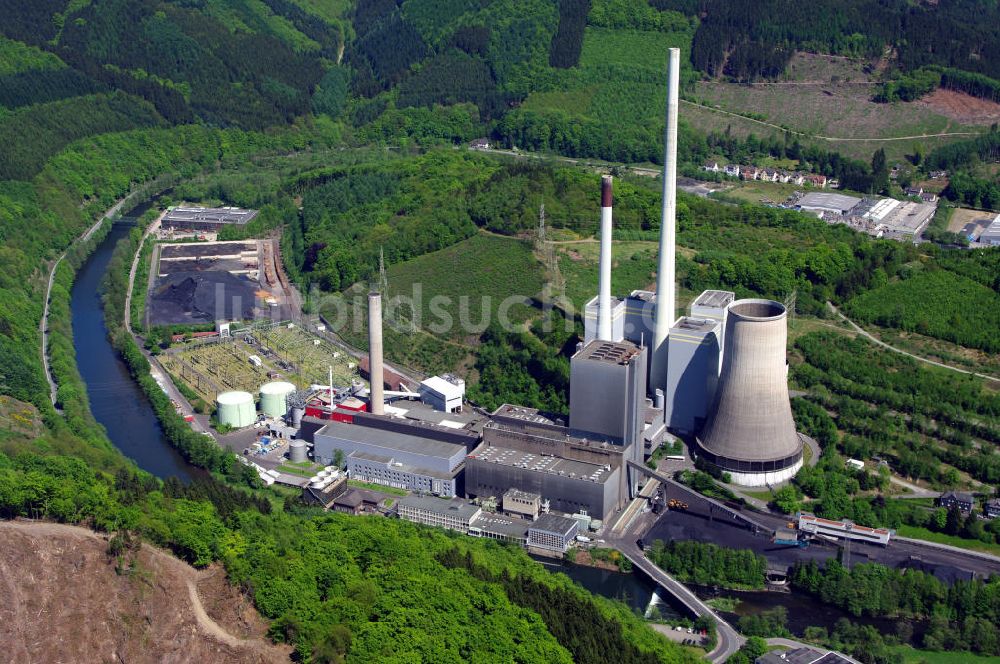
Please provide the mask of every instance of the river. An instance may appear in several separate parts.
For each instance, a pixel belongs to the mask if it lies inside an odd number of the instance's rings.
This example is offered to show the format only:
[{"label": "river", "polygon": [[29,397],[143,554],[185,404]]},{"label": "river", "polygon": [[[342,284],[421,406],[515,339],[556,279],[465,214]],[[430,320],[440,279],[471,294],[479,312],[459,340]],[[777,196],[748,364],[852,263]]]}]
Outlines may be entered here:
[{"label": "river", "polygon": [[[128,369],[108,339],[100,295],[100,287],[116,244],[128,235],[135,222],[117,222],[77,273],[71,293],[72,322],[77,365],[87,389],[91,410],[97,421],[103,425],[111,442],[141,468],[161,478],[176,476],[186,481],[190,480],[195,471],[169,443],[146,396],[131,376]],[[151,203],[144,203],[126,214],[131,217],[138,217],[150,207]]]}]

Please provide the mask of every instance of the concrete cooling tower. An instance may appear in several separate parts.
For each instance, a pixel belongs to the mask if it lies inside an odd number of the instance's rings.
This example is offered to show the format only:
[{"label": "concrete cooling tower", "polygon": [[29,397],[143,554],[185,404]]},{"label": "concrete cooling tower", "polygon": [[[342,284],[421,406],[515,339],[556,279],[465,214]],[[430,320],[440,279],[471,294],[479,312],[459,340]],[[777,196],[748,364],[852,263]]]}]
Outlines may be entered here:
[{"label": "concrete cooling tower", "polygon": [[698,439],[701,455],[705,460],[730,473],[734,482],[746,486],[761,486],[778,483],[791,478],[802,465],[802,442],[795,429],[787,387],[786,352],[787,331],[786,308],[780,303],[762,299],[746,299],[733,302],[729,307],[724,336],[725,349],[721,374],[712,411]]}]

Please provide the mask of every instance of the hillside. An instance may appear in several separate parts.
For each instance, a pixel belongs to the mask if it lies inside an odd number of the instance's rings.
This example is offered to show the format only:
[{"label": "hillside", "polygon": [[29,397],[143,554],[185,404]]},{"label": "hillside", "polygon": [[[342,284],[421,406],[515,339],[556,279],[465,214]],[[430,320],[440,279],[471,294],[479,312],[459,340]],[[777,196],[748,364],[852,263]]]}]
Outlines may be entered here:
[{"label": "hillside", "polygon": [[116,559],[108,554],[108,539],[84,528],[45,523],[16,521],[0,523],[0,583],[5,599],[0,608],[0,639],[5,645],[5,658],[26,662],[64,661],[85,662],[107,661],[144,662],[210,661],[224,663],[264,663],[287,662],[291,653],[288,647],[272,645],[265,637],[266,623],[241,594],[225,582],[224,573],[218,569],[198,571],[158,548],[146,545],[128,555],[122,573],[116,572]]}]

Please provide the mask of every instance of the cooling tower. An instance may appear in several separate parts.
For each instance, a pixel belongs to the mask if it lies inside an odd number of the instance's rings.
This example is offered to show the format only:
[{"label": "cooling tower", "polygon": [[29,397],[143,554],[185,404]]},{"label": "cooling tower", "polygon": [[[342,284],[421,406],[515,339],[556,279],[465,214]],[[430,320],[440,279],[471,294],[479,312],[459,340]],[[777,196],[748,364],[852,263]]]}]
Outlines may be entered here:
[{"label": "cooling tower", "polygon": [[802,465],[802,443],[795,429],[787,387],[786,352],[787,330],[786,309],[781,303],[760,299],[744,299],[732,303],[729,307],[724,336],[725,349],[722,370],[712,411],[698,440],[702,458],[731,474],[733,482],[746,486],[763,486],[784,481],[792,477]]}]

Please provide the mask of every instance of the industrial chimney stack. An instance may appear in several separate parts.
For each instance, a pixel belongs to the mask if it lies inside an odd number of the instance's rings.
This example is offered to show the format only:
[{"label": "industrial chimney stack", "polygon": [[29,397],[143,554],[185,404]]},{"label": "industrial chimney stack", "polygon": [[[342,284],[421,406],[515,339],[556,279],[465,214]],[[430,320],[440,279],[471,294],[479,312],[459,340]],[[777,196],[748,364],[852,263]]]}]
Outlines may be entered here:
[{"label": "industrial chimney stack", "polygon": [[603,175],[601,185],[601,212],[598,311],[598,326],[597,339],[607,341],[612,341],[611,280],[612,246],[612,177],[608,175]]},{"label": "industrial chimney stack", "polygon": [[370,401],[370,412],[377,415],[384,414],[383,344],[382,335],[382,317],[381,294],[377,292],[371,292],[368,297],[369,329]]},{"label": "industrial chimney stack", "polygon": [[[662,208],[657,281],[657,297],[651,371],[649,375],[650,392],[665,388],[667,367],[667,336],[674,323],[676,308],[675,299],[676,185],[680,53],[679,48],[670,48],[669,52],[665,134],[665,150],[662,195]],[[668,400],[673,395],[667,395]]]}]

